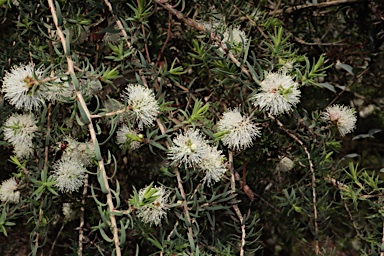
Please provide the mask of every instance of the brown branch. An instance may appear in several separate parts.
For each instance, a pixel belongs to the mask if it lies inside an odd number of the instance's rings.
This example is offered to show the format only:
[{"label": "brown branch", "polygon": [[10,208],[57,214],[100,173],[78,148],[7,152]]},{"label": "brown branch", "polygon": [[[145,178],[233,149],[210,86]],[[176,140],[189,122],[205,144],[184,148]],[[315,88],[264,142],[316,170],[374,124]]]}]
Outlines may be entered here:
[{"label": "brown branch", "polygon": [[80,212],[80,221],[79,228],[78,249],[78,255],[82,255],[83,246],[84,232],[84,222],[85,202],[87,194],[88,180],[88,173],[85,174],[85,179],[84,184],[82,198]]},{"label": "brown branch", "polygon": [[158,58],[156,64],[156,66],[160,67],[159,66],[160,63],[163,58],[164,52],[169,40],[170,40],[172,33],[171,34],[172,19],[172,15],[173,14],[169,13],[168,25],[167,32],[167,36],[165,41],[159,53]]},{"label": "brown branch", "polygon": [[[161,0],[155,0],[153,1],[160,5],[181,20],[187,25],[205,33],[207,33],[207,31],[205,27],[201,24],[190,18],[189,18],[182,13],[175,9],[170,5],[167,3],[165,3]],[[241,65],[240,61],[236,59],[236,58],[227,48],[225,44],[221,41],[219,37],[212,33],[211,32],[210,38],[215,41],[218,42],[219,47],[224,51],[235,65],[239,67],[244,74],[250,78],[252,78],[251,74],[250,73],[247,68],[243,65]]]},{"label": "brown branch", "polygon": [[[351,85],[353,85],[354,82],[363,75],[367,72],[368,72],[369,68],[368,68],[364,70],[355,76],[354,81],[347,85],[342,91],[338,93],[335,97],[326,107],[326,108],[334,103],[344,92],[349,91],[351,90],[349,89]],[[355,96],[357,96],[356,94],[358,93],[354,93]]]},{"label": "brown branch", "polygon": [[[233,207],[236,214],[239,219],[241,226],[242,235],[241,240],[240,252],[240,256],[243,256],[244,254],[245,240],[246,236],[245,225],[241,212],[237,204],[233,204],[232,207]],[[228,160],[230,173],[231,175],[230,182],[232,193],[236,193],[236,187],[235,182],[236,178],[235,177],[235,173],[233,165],[233,153],[234,152],[230,151],[228,153]]]},{"label": "brown branch", "polygon": [[56,238],[55,239],[52,244],[49,254],[49,256],[52,256],[54,248],[57,242],[58,238],[59,238],[64,227],[65,226],[65,222],[63,222],[61,227],[57,234]]},{"label": "brown branch", "polygon": [[123,35],[126,41],[126,44],[128,48],[131,48],[131,44],[128,40],[128,35],[125,30],[123,25],[122,24],[122,23],[116,16],[113,11],[112,5],[111,4],[108,0],[104,0],[104,1],[108,8],[119,29]]},{"label": "brown branch", "polygon": [[[149,63],[151,63],[151,59],[149,53],[148,45],[147,42],[145,42],[144,47],[145,47],[145,51],[148,64]],[[141,24],[142,34],[143,32],[143,37],[146,38],[145,28],[144,24]],[[141,8],[140,1],[138,0],[136,1],[139,8]]]},{"label": "brown branch", "polygon": [[272,16],[276,15],[289,14],[294,12],[297,11],[309,8],[324,8],[337,5],[343,4],[347,4],[360,2],[364,2],[364,0],[336,0],[334,1],[325,2],[314,4],[309,4],[299,5],[282,9],[277,10],[269,12],[269,15],[273,15]]},{"label": "brown branch", "polygon": [[[184,190],[183,185],[182,179],[179,172],[177,167],[174,167],[174,171],[177,178],[178,186],[180,193],[183,199],[183,204],[182,202],[184,213],[190,225],[188,227],[188,233],[189,233],[191,238],[193,238],[192,221],[189,214],[189,208],[188,208],[186,195]],[[162,134],[162,135],[166,134],[166,130],[159,119],[157,117],[156,121],[159,128]],[[170,147],[168,141],[166,141],[166,146],[169,150]]]},{"label": "brown branch", "polygon": [[99,118],[108,117],[124,113],[128,112],[131,108],[130,106],[129,106],[124,109],[119,110],[111,112],[106,113],[104,114],[100,114],[90,115],[91,120],[92,119]]},{"label": "brown branch", "polygon": [[315,255],[319,255],[319,251],[318,230],[318,220],[317,205],[316,184],[316,178],[313,164],[312,162],[310,153],[307,148],[301,140],[296,136],[286,129],[280,121],[271,115],[267,115],[278,124],[279,128],[289,135],[292,138],[302,147],[305,152],[306,153],[309,164],[309,168],[312,175],[312,180],[311,185],[312,189],[313,205],[314,221],[313,219],[314,224],[315,236]]}]

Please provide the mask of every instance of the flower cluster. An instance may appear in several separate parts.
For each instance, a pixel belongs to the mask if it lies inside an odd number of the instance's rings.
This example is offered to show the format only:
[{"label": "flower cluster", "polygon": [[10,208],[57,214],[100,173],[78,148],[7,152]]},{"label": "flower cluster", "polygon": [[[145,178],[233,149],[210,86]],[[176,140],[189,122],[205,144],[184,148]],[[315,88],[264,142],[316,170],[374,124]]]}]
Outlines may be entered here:
[{"label": "flower cluster", "polygon": [[355,109],[344,106],[341,106],[336,104],[324,109],[326,110],[322,113],[321,117],[324,121],[328,121],[334,124],[338,129],[341,136],[343,136],[348,133],[352,132],[354,130],[357,119],[356,117],[356,113]]},{"label": "flower cluster", "polygon": [[271,114],[276,116],[281,114],[290,112],[299,102],[301,93],[298,87],[298,83],[294,82],[291,76],[288,75],[283,71],[280,72],[276,73],[269,72],[266,75],[265,79],[261,82],[260,87],[261,85],[260,92],[256,94],[253,98],[255,100],[254,105],[266,110]]},{"label": "flower cluster", "polygon": [[238,109],[234,109],[224,113],[222,119],[218,122],[217,126],[218,132],[223,133],[222,140],[223,144],[227,146],[233,150],[243,150],[253,145],[253,139],[261,135],[259,128],[249,120],[249,118],[242,116]]},{"label": "flower cluster", "polygon": [[18,203],[20,198],[20,193],[21,192],[17,191],[18,187],[18,185],[15,179],[16,178],[10,178],[10,179],[3,181],[0,187],[0,200],[4,202]]},{"label": "flower cluster", "polygon": [[65,144],[65,149],[63,152],[63,157],[66,157],[78,162],[83,165],[86,166],[90,166],[95,156],[95,151],[94,146],[92,142],[79,142],[75,139],[68,136],[63,139],[63,140],[66,145]]},{"label": "flower cluster", "polygon": [[134,122],[138,123],[139,128],[142,129],[144,124],[146,126],[151,126],[153,122],[156,118],[159,112],[159,107],[154,95],[152,91],[147,88],[137,84],[136,85],[130,84],[126,89],[123,96],[127,102],[128,106],[130,109],[131,116]]},{"label": "flower cluster", "polygon": [[[237,54],[240,54],[247,43],[248,40],[246,35],[244,31],[241,30],[239,26],[237,27],[232,29],[228,29],[224,32],[222,42],[222,44],[226,44],[226,43],[230,45],[232,51]],[[224,49],[220,48],[221,52],[222,51]]]},{"label": "flower cluster", "polygon": [[4,139],[13,145],[16,156],[22,158],[26,158],[30,157],[33,153],[33,145],[32,141],[38,128],[36,125],[37,121],[33,114],[12,114],[7,120],[4,125],[3,129],[4,135]]},{"label": "flower cluster", "polygon": [[85,176],[86,170],[83,165],[83,164],[69,157],[62,157],[60,160],[56,161],[53,167],[54,171],[53,176],[56,182],[56,187],[58,187],[61,192],[71,193],[78,190],[83,184]]},{"label": "flower cluster", "polygon": [[3,79],[3,86],[2,91],[5,95],[4,96],[5,99],[9,99],[10,104],[15,106],[16,109],[23,109],[27,111],[29,110],[38,109],[44,104],[45,97],[44,93],[41,89],[38,81],[41,77],[43,73],[40,69],[35,69],[34,64],[28,63],[30,64],[17,66],[13,67],[10,71],[6,73]]},{"label": "flower cluster", "polygon": [[117,132],[116,138],[117,142],[123,150],[125,150],[132,151],[137,149],[142,145],[141,143],[143,140],[143,135],[136,132],[131,129],[126,125],[122,125]]},{"label": "flower cluster", "polygon": [[94,146],[91,142],[85,143],[80,142],[70,137],[65,137],[61,146],[65,148],[63,151],[61,159],[55,162],[53,166],[53,177],[56,182],[56,186],[58,187],[61,192],[66,192],[71,193],[78,190],[83,184],[85,176],[86,171],[86,167],[91,165],[93,160],[95,156],[95,151]]},{"label": "flower cluster", "polygon": [[173,146],[169,148],[168,159],[174,162],[172,163],[178,165],[183,165],[186,167],[191,167],[200,169],[205,172],[205,176],[204,181],[207,181],[209,187],[212,181],[216,182],[219,181],[223,174],[225,173],[226,169],[223,160],[226,158],[215,147],[211,147],[208,143],[203,137],[198,130],[189,129],[183,134],[179,134],[173,141]]},{"label": "flower cluster", "polygon": [[157,186],[153,187],[148,185],[147,187],[143,188],[139,192],[139,197],[140,205],[137,210],[138,210],[138,217],[140,217],[144,223],[148,223],[158,225],[160,224],[161,220],[166,214],[166,210],[169,208],[167,203],[168,193],[165,188],[161,186]]},{"label": "flower cluster", "polygon": [[[45,101],[55,102],[56,101],[64,101],[74,95],[75,89],[73,85],[58,78],[56,79],[52,78],[44,79],[43,76],[44,72],[39,68],[35,69],[35,66],[31,63],[26,65],[22,64],[18,66],[14,66],[10,71],[6,73],[3,79],[3,84],[2,91],[4,94],[4,98],[8,100],[10,104],[15,106],[16,109],[21,109],[25,111],[31,111],[40,109],[41,107],[45,105]],[[81,89],[84,96],[90,98],[101,90],[101,86],[100,81],[89,79],[81,79],[80,82],[82,84]],[[68,78],[62,79],[67,80]]]},{"label": "flower cluster", "polygon": [[205,172],[204,182],[207,182],[208,187],[212,183],[220,181],[220,180],[226,171],[226,167],[223,163],[225,159],[225,158],[221,153],[223,152],[216,149],[218,148],[214,147],[208,147],[207,153],[202,157],[202,160],[199,166],[201,170]]},{"label": "flower cluster", "polygon": [[207,143],[201,134],[197,130],[189,129],[183,134],[179,134],[173,141],[173,145],[169,151],[168,158],[178,165],[184,164],[187,167],[194,167],[198,166],[201,162],[203,157],[207,152],[208,148]]}]

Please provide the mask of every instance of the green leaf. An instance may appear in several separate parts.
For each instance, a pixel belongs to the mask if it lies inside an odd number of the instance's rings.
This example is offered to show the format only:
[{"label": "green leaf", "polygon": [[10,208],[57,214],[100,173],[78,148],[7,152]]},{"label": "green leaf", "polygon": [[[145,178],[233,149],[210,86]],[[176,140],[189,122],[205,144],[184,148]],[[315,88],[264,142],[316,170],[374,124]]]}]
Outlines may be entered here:
[{"label": "green leaf", "polygon": [[149,140],[149,144],[157,148],[159,148],[159,149],[164,151],[165,152],[169,151],[159,143],[151,140],[150,142]]},{"label": "green leaf", "polygon": [[100,147],[98,143],[98,141],[95,137],[94,143],[95,155],[96,160],[99,161],[103,160],[101,154]]},{"label": "green leaf", "polygon": [[342,69],[349,73],[349,74],[354,75],[353,70],[353,69],[350,65],[341,63],[342,62],[338,61],[335,66],[335,67],[337,70]]},{"label": "green leaf", "polygon": [[119,229],[120,233],[119,240],[120,241],[120,245],[123,245],[125,243],[126,239],[126,234],[125,227],[122,221],[123,220],[120,220],[120,224],[121,228]]},{"label": "green leaf", "polygon": [[55,3],[56,11],[58,26],[62,26],[63,24],[63,20],[61,12],[61,9],[59,4],[56,0]]},{"label": "green leaf", "polygon": [[99,170],[97,176],[98,181],[100,185],[100,187],[103,193],[107,194],[108,192],[105,182],[103,178],[103,172],[102,174],[101,170]]},{"label": "green leaf", "polygon": [[106,234],[104,230],[101,228],[99,228],[100,233],[105,241],[109,242],[110,243],[114,242],[113,241],[113,239],[109,238]]},{"label": "green leaf", "polygon": [[154,236],[150,234],[151,237],[148,237],[147,239],[151,244],[155,246],[162,251],[164,250],[163,246],[161,244]]},{"label": "green leaf", "polygon": [[83,108],[81,104],[78,104],[78,106],[81,118],[82,118],[82,120],[86,126],[87,125],[90,124],[90,118],[89,120],[88,116]]}]

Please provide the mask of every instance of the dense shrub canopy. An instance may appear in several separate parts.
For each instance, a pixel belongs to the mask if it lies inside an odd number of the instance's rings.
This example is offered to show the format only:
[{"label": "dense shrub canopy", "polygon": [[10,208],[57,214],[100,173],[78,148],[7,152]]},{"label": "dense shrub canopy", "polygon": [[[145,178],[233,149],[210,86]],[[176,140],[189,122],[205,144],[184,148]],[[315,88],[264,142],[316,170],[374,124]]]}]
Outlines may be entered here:
[{"label": "dense shrub canopy", "polygon": [[1,166],[0,205],[1,255],[138,255],[382,255],[384,250],[383,167],[384,143],[384,102],[383,77],[384,5],[379,1],[348,0],[320,1],[233,1],[213,0],[173,1],[151,0],[122,1],[112,0],[80,1],[60,0],[34,1],[4,0],[0,3],[1,114],[0,119]]}]

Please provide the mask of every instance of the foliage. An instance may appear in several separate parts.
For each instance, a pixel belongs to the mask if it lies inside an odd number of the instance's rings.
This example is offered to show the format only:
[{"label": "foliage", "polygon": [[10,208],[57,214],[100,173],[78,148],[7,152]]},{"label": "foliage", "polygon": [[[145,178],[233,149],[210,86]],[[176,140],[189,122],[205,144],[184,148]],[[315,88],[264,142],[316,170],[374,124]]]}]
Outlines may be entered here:
[{"label": "foliage", "polygon": [[[65,0],[29,1],[0,1],[1,31],[0,70],[2,94],[0,107],[2,183],[0,187],[1,210],[0,223],[2,244],[10,244],[0,248],[3,255],[14,255],[17,247],[32,255],[97,255],[378,255],[383,251],[383,136],[380,129],[383,125],[382,49],[384,22],[384,6],[380,2],[338,1],[282,1],[168,1],[156,0],[118,1],[69,1]],[[8,243],[19,237],[28,247]]]}]

